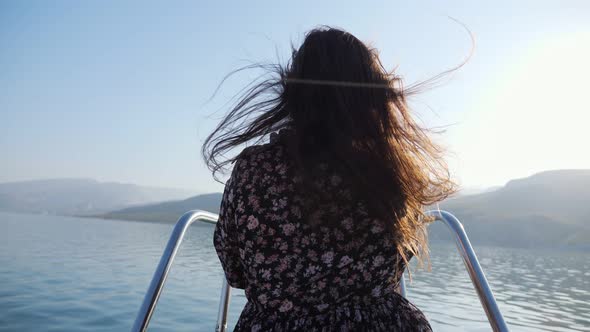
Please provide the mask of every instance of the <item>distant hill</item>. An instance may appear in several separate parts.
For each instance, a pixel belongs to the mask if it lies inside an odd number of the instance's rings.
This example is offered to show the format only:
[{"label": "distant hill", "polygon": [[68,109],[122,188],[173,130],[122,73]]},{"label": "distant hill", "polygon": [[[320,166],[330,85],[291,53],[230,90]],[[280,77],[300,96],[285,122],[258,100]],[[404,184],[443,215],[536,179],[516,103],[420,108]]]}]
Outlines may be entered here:
[{"label": "distant hill", "polygon": [[188,197],[191,193],[185,190],[137,186],[139,185],[95,181],[90,179],[52,179],[48,180],[39,180],[5,183],[0,183],[0,211],[28,213],[37,213],[63,215],[92,215],[136,205],[172,200]]},{"label": "distant hill", "polygon": [[184,213],[190,210],[199,209],[211,212],[218,213],[222,195],[221,193],[214,193],[195,196],[184,200],[167,202],[142,206],[126,208],[121,210],[115,211],[100,215],[101,218],[146,221],[175,222]]},{"label": "distant hill", "polygon": [[[527,178],[514,180],[495,190],[474,195],[461,195],[441,203],[441,208],[450,211],[462,221],[472,242],[476,245],[492,245],[516,247],[571,247],[590,248],[590,170],[561,170],[539,173]],[[194,209],[200,209],[218,212],[221,197],[220,193],[196,196],[185,200],[127,208],[100,216],[106,218],[174,222],[185,212]],[[429,230],[432,241],[451,240],[450,234],[441,223],[434,223]]]},{"label": "distant hill", "polygon": [[[590,246],[590,170],[559,170],[539,173],[529,177],[510,181],[503,187],[494,191],[473,195],[456,197],[441,203],[441,208],[450,211],[462,221],[472,242],[524,247],[549,246]],[[438,239],[446,236],[440,227],[432,227],[431,238]]]}]

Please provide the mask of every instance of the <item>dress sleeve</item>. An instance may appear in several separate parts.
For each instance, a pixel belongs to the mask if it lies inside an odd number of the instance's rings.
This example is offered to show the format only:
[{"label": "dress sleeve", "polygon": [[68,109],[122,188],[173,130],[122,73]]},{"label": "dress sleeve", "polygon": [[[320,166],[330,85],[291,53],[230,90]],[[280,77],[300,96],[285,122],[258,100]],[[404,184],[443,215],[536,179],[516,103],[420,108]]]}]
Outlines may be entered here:
[{"label": "dress sleeve", "polygon": [[238,181],[238,164],[237,162],[230,178],[226,183],[221,203],[219,216],[214,233],[213,242],[227,280],[230,286],[237,288],[245,288],[246,281],[242,263],[240,257],[237,236],[235,209],[235,205],[237,193],[235,188]]}]

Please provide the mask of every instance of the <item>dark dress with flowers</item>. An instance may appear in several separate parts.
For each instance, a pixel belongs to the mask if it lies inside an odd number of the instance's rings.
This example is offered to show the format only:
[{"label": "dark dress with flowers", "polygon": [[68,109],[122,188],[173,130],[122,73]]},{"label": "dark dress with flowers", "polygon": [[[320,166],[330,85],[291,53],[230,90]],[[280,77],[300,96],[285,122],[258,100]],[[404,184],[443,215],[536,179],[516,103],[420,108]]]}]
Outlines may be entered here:
[{"label": "dark dress with flowers", "polygon": [[317,166],[326,173],[314,183],[321,188],[331,187],[335,193],[331,202],[309,215],[319,222],[327,218],[334,221],[330,225],[313,227],[303,219],[303,203],[308,194],[296,190],[301,177],[297,175],[282,140],[274,133],[269,144],[249,148],[240,155],[230,178],[226,184],[214,237],[214,244],[230,286],[244,289],[248,300],[234,331],[431,331],[430,325],[421,311],[395,291],[398,286],[405,266],[393,242],[380,221],[371,217],[364,204],[353,200],[341,177],[331,171],[326,163]]}]

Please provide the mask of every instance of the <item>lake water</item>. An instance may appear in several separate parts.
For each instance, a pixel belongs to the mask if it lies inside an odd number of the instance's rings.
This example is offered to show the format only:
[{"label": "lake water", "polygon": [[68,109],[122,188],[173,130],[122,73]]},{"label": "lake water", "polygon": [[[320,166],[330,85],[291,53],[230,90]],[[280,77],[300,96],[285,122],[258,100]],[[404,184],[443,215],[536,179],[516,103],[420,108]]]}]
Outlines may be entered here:
[{"label": "lake water", "polygon": [[[130,329],[143,297],[172,228],[171,224],[148,223],[0,213],[0,331],[125,331]],[[510,328],[514,331],[590,331],[590,252],[556,252],[474,246]],[[199,224],[191,229],[177,258],[150,325],[150,331],[214,331],[221,284],[222,272],[211,244],[213,225]],[[435,331],[490,331],[490,326],[454,246],[432,245],[432,272],[419,271],[413,272],[413,282],[408,289],[408,298],[426,313]],[[234,291],[230,311],[230,327],[234,324],[245,301],[243,292]]]}]

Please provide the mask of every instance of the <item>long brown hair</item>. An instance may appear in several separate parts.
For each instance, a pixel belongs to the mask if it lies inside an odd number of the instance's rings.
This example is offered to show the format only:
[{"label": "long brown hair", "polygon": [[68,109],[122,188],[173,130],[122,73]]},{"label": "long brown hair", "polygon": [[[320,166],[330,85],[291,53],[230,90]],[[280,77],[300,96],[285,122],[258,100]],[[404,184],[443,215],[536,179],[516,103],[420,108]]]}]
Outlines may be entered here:
[{"label": "long brown hair", "polygon": [[376,52],[351,34],[335,28],[322,28],[309,31],[299,49],[293,51],[292,59],[285,67],[278,65],[262,67],[272,75],[252,84],[204,143],[202,150],[204,159],[214,176],[237,158],[226,158],[227,151],[247,143],[258,143],[273,132],[287,128],[295,133],[295,148],[291,152],[303,171],[311,178],[313,166],[320,159],[332,161],[345,176],[352,187],[356,198],[366,202],[372,213],[387,224],[395,239],[400,253],[406,262],[412,256],[427,257],[426,219],[421,209],[442,200],[456,190],[442,156],[443,151],[431,139],[429,130],[420,126],[413,118],[406,102],[407,91],[403,88],[401,79],[394,73],[385,70]]}]

